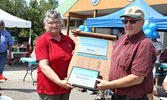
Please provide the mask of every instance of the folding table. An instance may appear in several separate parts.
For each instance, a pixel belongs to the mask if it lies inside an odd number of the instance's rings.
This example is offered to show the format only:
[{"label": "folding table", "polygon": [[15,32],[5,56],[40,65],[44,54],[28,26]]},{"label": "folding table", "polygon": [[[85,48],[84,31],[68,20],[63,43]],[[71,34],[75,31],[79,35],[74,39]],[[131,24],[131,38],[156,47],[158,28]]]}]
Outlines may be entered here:
[{"label": "folding table", "polygon": [[28,53],[26,52],[12,52],[11,54],[11,58],[16,58],[17,57],[21,58],[22,57],[26,57],[24,56]]},{"label": "folding table", "polygon": [[[157,64],[160,65],[158,67],[160,68],[167,69],[167,63],[161,63]],[[167,75],[167,72],[166,71],[162,73],[154,73],[157,75]]]},{"label": "folding table", "polygon": [[32,74],[35,69],[37,69],[38,65],[37,67],[38,63],[36,62],[36,58],[32,58],[26,57],[27,58],[23,58],[19,59],[24,63],[24,65],[26,68],[26,73],[23,79],[24,82],[25,80],[25,79],[29,71],[30,71],[31,76],[33,83],[34,86],[35,80],[34,82],[33,75]]}]

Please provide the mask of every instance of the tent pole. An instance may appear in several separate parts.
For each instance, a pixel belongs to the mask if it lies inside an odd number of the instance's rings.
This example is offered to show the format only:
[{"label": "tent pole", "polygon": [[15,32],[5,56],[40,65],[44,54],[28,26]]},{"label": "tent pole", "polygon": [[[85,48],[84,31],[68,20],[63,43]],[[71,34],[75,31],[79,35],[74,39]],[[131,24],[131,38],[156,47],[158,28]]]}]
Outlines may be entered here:
[{"label": "tent pole", "polygon": [[[93,17],[97,17],[97,10],[94,10]],[[92,29],[93,33],[95,33],[96,32],[96,28],[94,26]]]},{"label": "tent pole", "polygon": [[67,21],[67,22],[66,35],[70,36],[69,35],[69,32],[70,28],[69,30],[70,26],[70,16],[69,14]]},{"label": "tent pole", "polygon": [[29,51],[31,48],[31,29],[30,27],[29,39],[28,43],[29,41]]}]

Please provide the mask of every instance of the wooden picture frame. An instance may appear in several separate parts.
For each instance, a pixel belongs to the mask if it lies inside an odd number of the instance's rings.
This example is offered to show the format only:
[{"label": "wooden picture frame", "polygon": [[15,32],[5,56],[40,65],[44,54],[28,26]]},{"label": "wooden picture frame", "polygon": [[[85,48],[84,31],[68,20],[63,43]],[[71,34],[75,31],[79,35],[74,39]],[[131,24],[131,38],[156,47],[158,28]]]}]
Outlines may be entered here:
[{"label": "wooden picture frame", "polygon": [[[101,34],[97,33],[82,32],[75,31],[71,31],[73,34],[77,36],[76,39],[76,45],[73,56],[70,63],[68,71],[68,78],[72,69],[74,65],[75,66],[76,66],[85,68],[99,71],[100,73],[100,77],[101,75],[104,80],[108,80],[109,73],[111,62],[111,58],[113,47],[113,40],[117,39],[116,38],[116,36],[112,35]],[[81,53],[77,51],[79,51],[79,47],[81,40],[82,37],[88,37],[88,38],[104,40],[108,41],[107,45],[107,49],[105,57],[104,55],[99,55],[93,54]]]}]

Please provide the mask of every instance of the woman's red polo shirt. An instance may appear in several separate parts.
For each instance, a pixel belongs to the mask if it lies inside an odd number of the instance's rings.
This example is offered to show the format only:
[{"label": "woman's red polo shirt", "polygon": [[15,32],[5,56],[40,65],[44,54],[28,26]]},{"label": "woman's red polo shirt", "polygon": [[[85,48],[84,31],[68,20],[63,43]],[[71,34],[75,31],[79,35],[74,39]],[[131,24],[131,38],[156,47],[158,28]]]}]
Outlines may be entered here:
[{"label": "woman's red polo shirt", "polygon": [[[49,61],[49,65],[53,70],[59,77],[62,80],[67,77],[67,73],[69,64],[72,57],[72,51],[74,50],[75,46],[75,44],[73,40],[69,37],[62,34],[61,33],[61,38],[60,42],[59,42],[52,37],[51,35],[46,32],[38,38],[36,44],[35,50],[36,56],[36,60],[38,61],[44,59],[48,59]],[[37,92],[41,94],[53,95],[57,95],[69,93],[71,91],[70,89],[66,89],[57,85],[50,80],[44,75],[39,66],[38,67],[37,85]]]}]

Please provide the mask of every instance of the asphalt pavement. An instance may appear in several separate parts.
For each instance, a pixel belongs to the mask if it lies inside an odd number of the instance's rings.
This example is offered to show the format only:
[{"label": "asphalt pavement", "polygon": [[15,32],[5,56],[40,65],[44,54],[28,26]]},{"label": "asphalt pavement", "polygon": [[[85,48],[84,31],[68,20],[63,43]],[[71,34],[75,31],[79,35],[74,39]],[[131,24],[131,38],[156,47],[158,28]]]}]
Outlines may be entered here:
[{"label": "asphalt pavement", "polygon": [[[33,87],[33,85],[32,78],[31,80],[31,76],[29,73],[25,79],[25,82],[23,82],[23,79],[26,72],[26,69],[23,64],[16,64],[12,66],[10,66],[6,64],[4,71],[4,76],[8,79],[7,81],[3,80],[0,80],[0,86],[2,89],[0,91],[1,95],[6,97],[10,97],[13,100],[39,100],[38,95],[36,91],[36,82]],[[96,94],[91,95],[87,92],[84,92],[78,91],[78,88],[74,88],[71,93],[70,96],[70,100],[94,100],[96,98]],[[33,75],[34,80],[36,80],[37,72],[37,70],[34,70]],[[106,100],[110,100],[109,98],[111,97],[107,96],[108,99]],[[0,98],[0,100],[4,100],[2,99]]]},{"label": "asphalt pavement", "polygon": [[[35,83],[33,87],[33,83],[30,74],[28,74],[25,80],[25,82],[23,82],[23,79],[26,72],[26,69],[23,64],[16,64],[12,66],[10,66],[6,64],[4,71],[4,76],[8,79],[7,81],[3,80],[0,80],[0,86],[2,89],[0,91],[1,95],[0,100],[10,100],[10,99],[3,99],[1,98],[4,97],[2,96],[11,98],[11,99],[12,100],[39,100],[38,95],[36,91],[36,85]],[[87,92],[84,92],[78,91],[78,88],[74,88],[71,93],[70,96],[70,100],[95,100],[96,96],[96,94],[93,94],[93,95]],[[34,69],[33,76],[34,80],[36,80],[37,72],[37,68],[35,71]],[[111,96],[109,94],[107,97],[106,95],[106,100],[110,100]],[[153,100],[160,100],[156,97],[154,97],[155,99]]]}]

